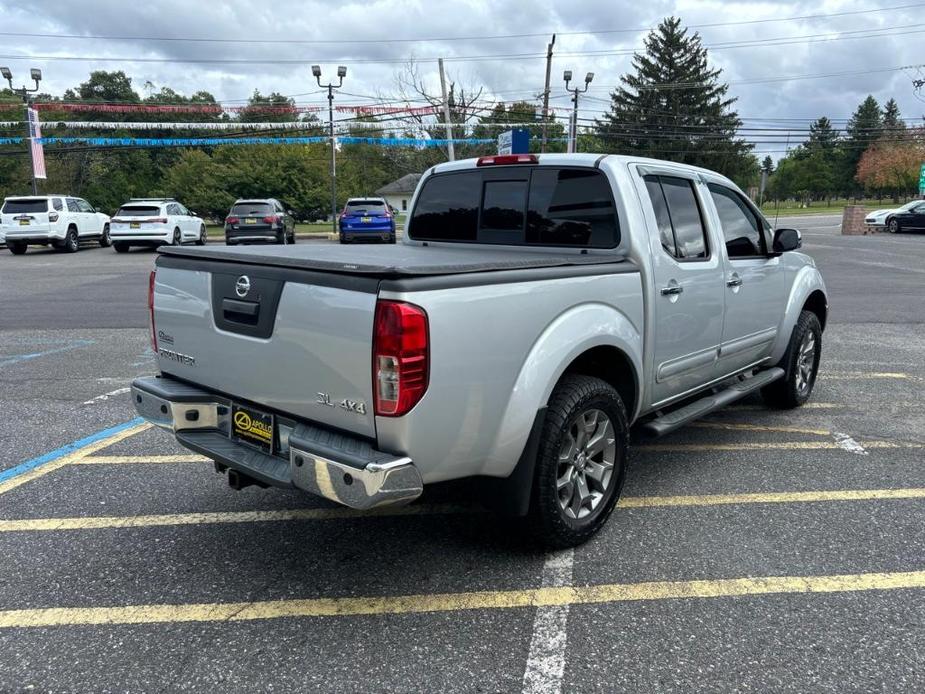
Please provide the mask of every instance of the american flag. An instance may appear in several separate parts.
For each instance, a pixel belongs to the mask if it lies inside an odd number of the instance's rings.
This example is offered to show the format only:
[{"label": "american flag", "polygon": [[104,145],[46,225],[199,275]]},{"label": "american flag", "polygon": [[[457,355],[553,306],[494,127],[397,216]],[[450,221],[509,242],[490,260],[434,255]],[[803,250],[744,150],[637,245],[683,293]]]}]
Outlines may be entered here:
[{"label": "american flag", "polygon": [[47,179],[44,157],[43,146],[38,140],[41,136],[41,131],[38,110],[29,107],[28,112],[29,133],[34,175],[36,179]]}]

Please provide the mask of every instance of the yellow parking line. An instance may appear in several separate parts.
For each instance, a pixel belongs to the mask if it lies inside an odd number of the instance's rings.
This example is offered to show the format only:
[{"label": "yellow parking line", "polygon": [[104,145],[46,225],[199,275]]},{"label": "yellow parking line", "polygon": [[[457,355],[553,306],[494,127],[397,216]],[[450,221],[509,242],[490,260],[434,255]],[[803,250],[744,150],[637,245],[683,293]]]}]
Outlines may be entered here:
[{"label": "yellow parking line", "polygon": [[13,532],[135,528],[142,527],[269,522],[273,521],[324,520],[376,517],[415,516],[479,512],[481,509],[449,504],[417,504],[361,511],[345,507],[260,511],[228,512],[209,512],[128,516],[42,518],[32,519],[0,520],[0,532]]},{"label": "yellow parking line", "polygon": [[191,454],[171,455],[148,455],[144,456],[124,455],[112,455],[88,456],[74,462],[73,464],[84,464],[88,465],[105,464],[145,464],[186,463],[213,462],[208,458],[203,456]]},{"label": "yellow parking line", "polygon": [[825,490],[819,491],[748,493],[708,495],[695,495],[624,497],[620,499],[618,506],[622,508],[652,508],[656,507],[703,506],[766,503],[791,503],[906,499],[916,499],[925,498],[925,488],[901,488],[896,489]]},{"label": "yellow parking line", "polygon": [[[18,532],[114,529],[167,526],[349,519],[357,518],[463,514],[474,514],[486,512],[482,507],[447,504],[417,504],[361,511],[343,507],[262,511],[222,512],[207,512],[129,516],[71,517],[0,520],[0,532]],[[925,488],[834,490],[696,495],[622,497],[617,505],[621,508],[689,507],[769,503],[790,503],[914,499],[925,498]]]},{"label": "yellow parking line", "polygon": [[404,614],[465,611],[479,609],[501,609],[677,599],[702,599],[787,594],[833,593],[925,588],[925,571],[812,576],[779,576],[687,581],[667,581],[621,584],[551,587],[518,590],[366,597],[300,599],[251,602],[182,604],[156,604],[113,607],[82,607],[29,609],[0,611],[0,628],[50,627],[57,626],[234,621],[247,621],[286,618]]},{"label": "yellow parking line", "polygon": [[85,446],[69,454],[17,476],[4,482],[0,483],[0,495],[28,482],[68,465],[74,464],[93,453],[149,429],[152,425],[148,423],[142,423]]},{"label": "yellow parking line", "polygon": [[[764,450],[844,450],[836,442],[816,441],[798,441],[796,442],[744,442],[721,444],[650,444],[637,446],[634,451],[669,452],[735,451]],[[858,442],[864,449],[916,449],[925,447],[924,443],[906,442],[895,442],[877,440]]]},{"label": "yellow parking line", "polygon": [[758,425],[739,423],[730,423],[710,421],[699,421],[688,425],[697,428],[704,428],[726,430],[738,430],[764,432],[797,433],[824,436],[831,436],[831,430],[803,428],[784,426],[774,426]]}]

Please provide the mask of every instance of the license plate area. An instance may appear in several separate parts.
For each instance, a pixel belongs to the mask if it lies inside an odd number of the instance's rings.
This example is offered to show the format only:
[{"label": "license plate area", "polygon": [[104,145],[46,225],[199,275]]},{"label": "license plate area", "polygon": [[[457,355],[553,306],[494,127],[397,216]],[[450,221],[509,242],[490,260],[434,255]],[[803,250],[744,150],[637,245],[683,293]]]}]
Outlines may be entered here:
[{"label": "license plate area", "polygon": [[141,225],[140,222],[130,222],[130,225],[129,225],[131,229],[140,229]]},{"label": "license plate area", "polygon": [[20,220],[19,221],[19,225],[22,226],[29,226],[31,222],[27,219],[22,219]]},{"label": "license plate area", "polygon": [[256,224],[257,220],[254,218],[245,218],[244,222],[249,225]]},{"label": "license plate area", "polygon": [[267,455],[272,455],[274,446],[274,432],[275,428],[274,415],[249,407],[237,404],[232,404],[232,415],[231,438],[235,441],[257,449]]},{"label": "license plate area", "polygon": [[361,223],[368,223],[372,222],[372,218],[367,216],[365,217],[361,217]]}]

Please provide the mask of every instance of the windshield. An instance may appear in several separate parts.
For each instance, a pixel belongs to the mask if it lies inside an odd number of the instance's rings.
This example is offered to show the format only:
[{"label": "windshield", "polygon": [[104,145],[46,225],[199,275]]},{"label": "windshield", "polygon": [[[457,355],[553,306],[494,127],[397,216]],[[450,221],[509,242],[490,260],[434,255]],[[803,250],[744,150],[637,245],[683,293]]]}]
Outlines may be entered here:
[{"label": "windshield", "polygon": [[352,200],[347,202],[346,209],[346,214],[372,213],[383,214],[388,210],[385,203],[380,200]]},{"label": "windshield", "polygon": [[48,199],[21,199],[17,200],[6,200],[1,211],[8,214],[27,213],[38,213],[48,211]]},{"label": "windshield", "polygon": [[273,209],[270,204],[263,202],[245,202],[241,203],[237,203],[231,208],[230,216],[261,216],[272,213]]},{"label": "windshield", "polygon": [[123,206],[117,212],[116,216],[136,217],[147,217],[158,216],[160,213],[160,208],[156,206]]},{"label": "windshield", "polygon": [[921,200],[914,200],[908,203],[907,203],[899,208],[900,211],[907,211],[913,208],[921,202]]}]

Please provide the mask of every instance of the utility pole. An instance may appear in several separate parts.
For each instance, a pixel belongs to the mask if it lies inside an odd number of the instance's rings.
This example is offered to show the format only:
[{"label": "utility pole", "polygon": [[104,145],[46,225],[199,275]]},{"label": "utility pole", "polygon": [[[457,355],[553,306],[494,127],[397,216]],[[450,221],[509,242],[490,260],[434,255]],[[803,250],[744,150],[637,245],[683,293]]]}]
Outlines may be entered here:
[{"label": "utility pole", "polygon": [[22,98],[25,109],[27,128],[27,140],[29,148],[31,168],[31,178],[32,194],[37,195],[36,163],[35,158],[35,150],[33,138],[33,125],[29,110],[29,94],[38,91],[40,82],[42,78],[41,70],[33,67],[30,72],[31,79],[36,83],[34,89],[27,89],[24,84],[21,88],[14,88],[12,81],[12,73],[8,67],[0,67],[0,76],[7,80],[10,90]]},{"label": "utility pole", "polygon": [[441,86],[446,137],[448,141],[448,151],[449,161],[455,161],[455,150],[453,140],[452,129],[450,115],[450,111],[447,94],[445,77],[443,59],[439,57],[438,63]]},{"label": "utility pole", "polygon": [[545,86],[543,96],[542,127],[541,153],[545,153],[547,148],[548,126],[548,111],[550,91],[550,87],[551,65],[556,35],[553,33],[551,42],[548,45],[547,52],[545,78]]},{"label": "utility pole", "polygon": [[563,74],[563,78],[565,82],[566,90],[572,95],[573,109],[570,120],[568,142],[568,153],[575,153],[577,150],[577,132],[578,110],[578,100],[579,94],[587,92],[594,75],[593,71],[586,74],[584,88],[569,88],[569,83],[572,78],[572,70],[565,70]]},{"label": "utility pole", "polygon": [[343,79],[347,73],[347,68],[343,66],[338,66],[337,73],[339,81],[336,85],[329,83],[325,85],[321,85],[321,68],[317,65],[312,65],[312,72],[319,86],[328,90],[329,112],[329,123],[330,155],[331,197],[332,227],[333,233],[338,233],[336,191],[336,151],[333,118],[333,110],[334,90],[342,87]]}]

